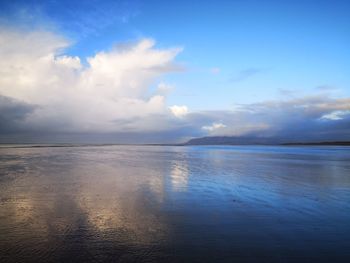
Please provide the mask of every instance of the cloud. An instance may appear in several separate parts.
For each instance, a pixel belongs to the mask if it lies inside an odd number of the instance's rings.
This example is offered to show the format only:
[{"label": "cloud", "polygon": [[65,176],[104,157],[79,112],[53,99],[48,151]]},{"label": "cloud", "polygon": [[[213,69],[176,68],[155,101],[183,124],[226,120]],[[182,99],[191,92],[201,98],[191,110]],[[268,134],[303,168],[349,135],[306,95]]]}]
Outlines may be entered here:
[{"label": "cloud", "polygon": [[315,88],[315,92],[317,92],[322,94],[337,95],[337,94],[340,95],[342,90],[338,87],[330,85],[321,85],[316,87]]},{"label": "cloud", "polygon": [[7,133],[20,130],[23,122],[26,120],[27,116],[31,114],[35,110],[36,106],[28,104],[24,102],[20,101],[0,95],[0,122],[1,124],[0,129],[0,133]]},{"label": "cloud", "polygon": [[299,90],[291,89],[279,88],[281,89],[278,89],[279,94],[283,96],[284,97],[294,97],[298,94]]},{"label": "cloud", "polygon": [[174,87],[173,86],[163,82],[160,82],[157,86],[156,93],[161,94],[159,95],[163,95],[165,96],[172,92],[174,89]]},{"label": "cloud", "polygon": [[[97,52],[94,56],[83,58],[68,55],[63,52],[72,44],[62,36],[46,31],[24,31],[1,27],[0,32],[0,140],[4,141],[11,137],[15,143],[21,133],[27,140],[48,142],[54,138],[58,141],[139,143],[156,142],[181,142],[193,137],[208,136],[250,136],[282,138],[286,141],[304,140],[350,140],[350,98],[335,98],[326,93],[321,93],[315,96],[291,97],[282,100],[275,100],[235,106],[235,110],[189,111],[188,107],[179,103],[169,107],[166,99],[173,87],[161,80],[165,74],[178,72],[178,65],[175,61],[177,55],[183,49],[179,48],[158,49],[151,38],[116,46],[110,50]],[[247,76],[258,73],[251,69],[241,76]]]},{"label": "cloud", "polygon": [[180,118],[186,116],[188,114],[188,110],[187,106],[179,106],[176,105],[169,107],[171,111],[174,116]]},{"label": "cloud", "polygon": [[347,116],[350,115],[350,111],[348,110],[343,111],[339,110],[335,110],[337,111],[334,111],[330,113],[324,115],[319,119],[330,120],[340,120],[345,119],[343,118]]},{"label": "cloud", "polygon": [[[146,122],[152,119],[170,115],[167,108],[165,94],[159,93],[148,95],[150,87],[155,84],[161,76],[172,71],[176,66],[174,59],[182,48],[159,49],[155,48],[155,42],[151,39],[143,39],[137,42],[125,45],[121,48],[117,47],[109,51],[101,51],[92,57],[87,58],[87,65],[83,66],[79,58],[61,54],[71,43],[62,37],[46,31],[36,31],[28,32],[8,30],[3,27],[0,31],[1,54],[0,69],[0,95],[32,105],[38,105],[26,118],[26,125],[32,129],[40,131],[71,132],[117,132],[129,130],[136,131],[150,130],[155,131],[166,129],[160,122],[152,127]],[[161,87],[167,85],[163,83]]]},{"label": "cloud", "polygon": [[281,101],[271,101],[242,105],[233,111],[209,112],[194,113],[197,115],[190,117],[201,123],[205,122],[210,123],[220,120],[227,126],[217,131],[216,133],[214,129],[207,129],[210,135],[243,136],[274,137],[279,138],[283,138],[287,141],[304,140],[350,140],[350,99],[333,98],[325,95],[318,95],[316,96],[303,97]]},{"label": "cloud", "polygon": [[238,73],[231,77],[230,81],[233,82],[240,82],[245,80],[258,74],[262,73],[266,71],[266,69],[260,68],[249,68],[242,70],[238,72]]},{"label": "cloud", "polygon": [[319,86],[318,87],[317,85],[316,90],[329,92],[330,91],[337,91],[338,89],[337,87],[329,85],[321,85]]},{"label": "cloud", "polygon": [[214,122],[215,123],[211,123],[213,124],[209,126],[203,126],[202,129],[205,130],[210,131],[208,132],[213,132],[213,131],[227,127],[227,126],[222,123],[218,123]]}]

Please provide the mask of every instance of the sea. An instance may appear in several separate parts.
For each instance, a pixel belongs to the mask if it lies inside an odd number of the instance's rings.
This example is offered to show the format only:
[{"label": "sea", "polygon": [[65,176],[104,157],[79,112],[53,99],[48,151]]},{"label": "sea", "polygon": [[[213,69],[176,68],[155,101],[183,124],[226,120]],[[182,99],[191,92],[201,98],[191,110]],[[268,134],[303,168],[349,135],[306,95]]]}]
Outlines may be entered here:
[{"label": "sea", "polygon": [[350,147],[318,146],[180,146],[114,145],[28,145],[0,145],[0,262],[350,262]]}]

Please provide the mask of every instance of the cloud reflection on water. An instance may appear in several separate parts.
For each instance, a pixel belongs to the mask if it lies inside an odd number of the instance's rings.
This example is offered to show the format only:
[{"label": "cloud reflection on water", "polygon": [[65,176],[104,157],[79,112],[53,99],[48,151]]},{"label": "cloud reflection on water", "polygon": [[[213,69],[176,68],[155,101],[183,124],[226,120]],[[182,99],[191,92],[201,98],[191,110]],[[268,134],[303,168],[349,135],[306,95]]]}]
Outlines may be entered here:
[{"label": "cloud reflection on water", "polygon": [[173,191],[186,191],[187,189],[189,173],[187,163],[184,159],[179,161],[174,161],[174,162],[171,166],[171,171],[170,175]]},{"label": "cloud reflection on water", "polygon": [[[222,251],[229,257],[238,256],[253,260],[259,258],[260,252],[278,248],[279,253],[307,253],[314,257],[319,249],[325,249],[324,244],[337,244],[337,247],[327,246],[329,254],[343,255],[344,247],[350,245],[348,221],[350,213],[349,198],[350,178],[348,177],[350,154],[345,148],[235,147],[168,147],[110,146],[103,147],[0,149],[0,261],[8,262],[37,260],[66,262],[73,258],[77,261],[136,261],[140,259],[159,260],[169,257],[177,261],[218,259],[216,251]],[[311,240],[314,247],[306,247]],[[279,260],[279,254],[273,254]]]}]

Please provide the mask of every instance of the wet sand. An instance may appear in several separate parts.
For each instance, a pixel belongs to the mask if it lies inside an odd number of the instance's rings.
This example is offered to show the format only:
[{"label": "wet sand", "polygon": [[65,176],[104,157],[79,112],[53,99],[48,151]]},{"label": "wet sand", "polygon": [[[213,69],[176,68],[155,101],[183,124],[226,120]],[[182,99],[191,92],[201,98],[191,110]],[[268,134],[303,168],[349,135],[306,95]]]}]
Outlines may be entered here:
[{"label": "wet sand", "polygon": [[218,147],[212,146],[177,147],[173,146],[105,146],[71,147],[50,147],[26,148],[0,147],[0,262],[350,262],[350,147],[327,147],[297,146],[293,147],[237,146]]}]

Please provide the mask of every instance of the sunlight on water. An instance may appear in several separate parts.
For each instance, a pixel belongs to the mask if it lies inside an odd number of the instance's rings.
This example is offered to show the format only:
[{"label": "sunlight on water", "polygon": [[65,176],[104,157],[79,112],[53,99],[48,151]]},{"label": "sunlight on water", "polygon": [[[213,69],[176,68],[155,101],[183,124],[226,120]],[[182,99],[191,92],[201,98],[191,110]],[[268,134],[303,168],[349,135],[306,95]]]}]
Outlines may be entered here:
[{"label": "sunlight on water", "polygon": [[155,261],[182,262],[187,261],[210,262],[219,261],[268,262],[317,260],[327,262],[350,259],[350,149],[342,147],[182,147],[119,146],[91,146],[87,147],[37,148],[21,148],[1,147],[0,155],[0,262],[30,262],[105,261]]},{"label": "sunlight on water", "polygon": [[188,180],[188,170],[187,165],[185,161],[181,161],[183,162],[174,162],[171,167],[171,171],[170,175],[173,189],[175,191],[185,191],[187,190]]}]

